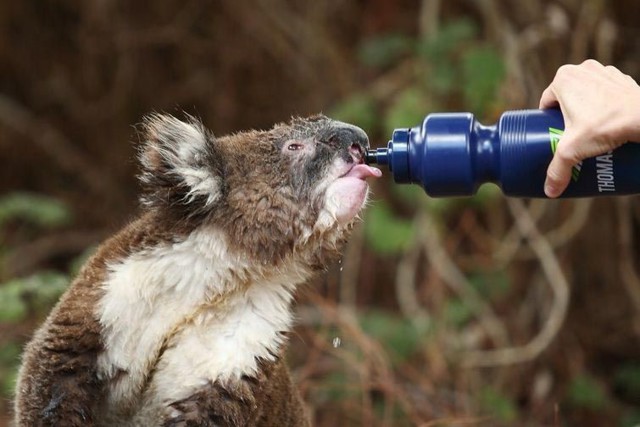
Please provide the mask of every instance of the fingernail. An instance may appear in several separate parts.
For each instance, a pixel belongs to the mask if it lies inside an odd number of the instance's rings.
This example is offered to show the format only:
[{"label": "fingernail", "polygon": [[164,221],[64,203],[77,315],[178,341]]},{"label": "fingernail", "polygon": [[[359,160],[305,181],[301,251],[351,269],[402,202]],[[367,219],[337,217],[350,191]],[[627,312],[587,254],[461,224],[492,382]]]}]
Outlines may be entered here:
[{"label": "fingernail", "polygon": [[544,189],[544,191],[547,196],[548,197],[553,198],[557,196],[557,189],[551,183],[547,182],[545,182]]}]

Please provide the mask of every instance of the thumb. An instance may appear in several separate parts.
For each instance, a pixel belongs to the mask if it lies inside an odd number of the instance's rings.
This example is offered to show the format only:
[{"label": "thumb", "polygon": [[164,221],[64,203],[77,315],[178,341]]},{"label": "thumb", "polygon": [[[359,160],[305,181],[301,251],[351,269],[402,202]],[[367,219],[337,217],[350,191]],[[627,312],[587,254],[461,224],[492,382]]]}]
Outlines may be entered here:
[{"label": "thumb", "polygon": [[540,99],[539,104],[539,109],[546,109],[550,108],[557,107],[559,103],[559,101],[553,89],[552,85],[549,85],[543,92]]},{"label": "thumb", "polygon": [[569,131],[565,131],[558,144],[557,149],[548,167],[544,189],[546,195],[551,198],[555,198],[561,195],[566,189],[569,184],[572,174],[572,168],[580,162],[579,154],[575,148],[575,139]]}]

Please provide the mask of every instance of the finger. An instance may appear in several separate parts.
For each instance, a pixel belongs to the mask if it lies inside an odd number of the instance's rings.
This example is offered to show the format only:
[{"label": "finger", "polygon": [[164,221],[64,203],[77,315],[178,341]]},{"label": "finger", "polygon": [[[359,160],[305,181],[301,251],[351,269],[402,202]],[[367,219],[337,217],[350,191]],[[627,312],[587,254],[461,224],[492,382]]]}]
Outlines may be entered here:
[{"label": "finger", "polygon": [[552,84],[543,91],[539,104],[539,108],[542,109],[557,107],[559,101],[558,100],[552,88]]},{"label": "finger", "polygon": [[587,59],[580,64],[580,68],[581,67],[593,70],[602,70],[604,67],[604,65],[597,61],[593,59]]},{"label": "finger", "polygon": [[561,195],[568,186],[571,176],[573,164],[562,159],[558,156],[554,156],[547,170],[547,174],[544,186],[544,191],[548,198],[555,198]]},{"label": "finger", "polygon": [[624,75],[619,69],[614,66],[610,65],[606,65],[608,66],[605,66],[605,69],[609,74],[614,75],[620,76]]},{"label": "finger", "polygon": [[627,81],[627,77],[629,77],[629,76],[625,74],[617,68],[613,66],[610,65],[605,67],[605,69],[608,75],[612,81],[619,81],[617,82]]},{"label": "finger", "polygon": [[614,66],[609,65],[605,67],[605,69],[611,77],[618,78],[623,78],[626,80],[637,84],[635,80],[629,75],[624,73],[620,70]]}]

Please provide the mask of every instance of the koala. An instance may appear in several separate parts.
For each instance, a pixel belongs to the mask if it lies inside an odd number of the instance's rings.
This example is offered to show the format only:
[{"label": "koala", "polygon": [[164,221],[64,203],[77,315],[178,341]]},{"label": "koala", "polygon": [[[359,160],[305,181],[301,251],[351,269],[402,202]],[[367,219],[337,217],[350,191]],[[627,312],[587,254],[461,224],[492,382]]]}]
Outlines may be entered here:
[{"label": "koala", "polygon": [[146,118],[141,127],[140,159],[142,192],[139,216],[97,249],[25,348],[16,389],[15,424],[21,426],[309,426],[308,416],[283,360],[288,331],[292,326],[292,302],[296,288],[336,258],[369,194],[366,179],[382,174],[362,161],[369,139],[362,129],[321,116],[297,118],[266,131],[251,131],[215,138],[197,119],[180,120],[168,115],[156,114]]}]

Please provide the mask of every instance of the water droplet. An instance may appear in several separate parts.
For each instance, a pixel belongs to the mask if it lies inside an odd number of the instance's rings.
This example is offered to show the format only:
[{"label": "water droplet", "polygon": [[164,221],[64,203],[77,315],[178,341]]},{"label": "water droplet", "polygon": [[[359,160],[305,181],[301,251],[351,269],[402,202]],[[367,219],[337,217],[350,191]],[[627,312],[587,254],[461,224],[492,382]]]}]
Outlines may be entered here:
[{"label": "water droplet", "polygon": [[332,343],[332,344],[334,348],[338,348],[341,344],[341,339],[338,337],[334,337]]},{"label": "water droplet", "polygon": [[340,271],[343,271],[343,267],[340,267]]}]

